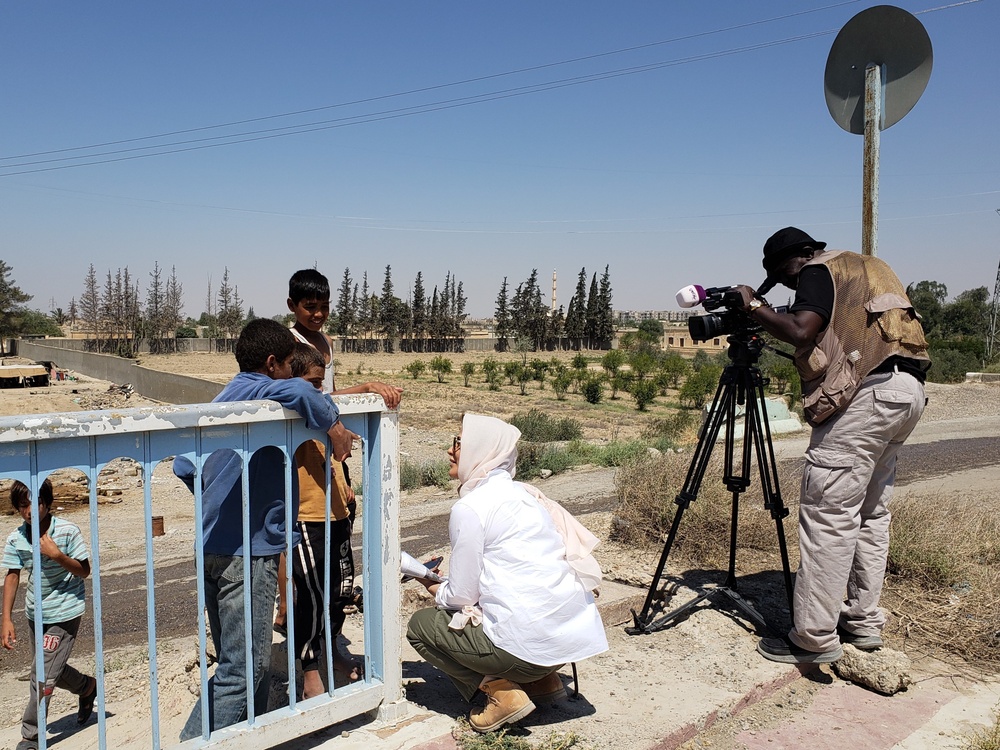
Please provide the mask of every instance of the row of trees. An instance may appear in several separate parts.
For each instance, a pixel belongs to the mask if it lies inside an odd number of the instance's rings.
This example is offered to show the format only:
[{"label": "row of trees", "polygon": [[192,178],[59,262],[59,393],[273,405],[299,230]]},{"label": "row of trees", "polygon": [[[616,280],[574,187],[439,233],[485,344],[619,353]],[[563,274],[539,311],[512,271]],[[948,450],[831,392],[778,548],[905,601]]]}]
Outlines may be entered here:
[{"label": "row of trees", "polygon": [[386,265],[381,294],[376,294],[369,289],[368,274],[364,273],[360,288],[352,278],[349,268],[345,268],[327,324],[327,333],[345,338],[345,348],[358,350],[382,349],[390,352],[394,350],[397,342],[404,351],[460,351],[463,334],[462,324],[467,317],[466,308],[467,300],[462,283],[448,270],[442,287],[434,286],[429,296],[426,291],[422,272],[418,272],[406,302],[396,295],[390,265]]},{"label": "row of trees", "polygon": [[176,349],[176,329],[182,324],[182,285],[177,278],[175,267],[166,278],[160,266],[155,262],[144,300],[139,279],[126,267],[113,273],[109,269],[102,287],[93,264],[89,266],[79,304],[73,297],[68,310],[69,322],[74,325],[81,323],[87,332],[89,348],[94,351],[133,358],[138,352],[140,343],[146,339],[152,352],[161,352]]},{"label": "row of trees", "polygon": [[562,347],[563,340],[573,349],[610,349],[614,332],[612,301],[609,267],[606,266],[599,282],[596,273],[592,277],[588,294],[586,268],[581,268],[576,288],[567,308],[560,306],[555,312],[545,303],[538,281],[537,269],[533,269],[527,280],[518,285],[511,297],[509,294],[507,277],[504,278],[496,301],[495,314],[495,333],[500,351],[505,351],[511,339],[535,351]]},{"label": "row of trees", "polygon": [[938,382],[961,382],[966,372],[997,367],[997,352],[993,352],[992,361],[987,361],[987,337],[990,332],[990,323],[993,313],[989,292],[986,286],[964,291],[949,302],[946,286],[938,282],[925,280],[908,286],[907,293],[920,316],[929,345],[933,365],[928,374],[929,379]]},{"label": "row of trees", "polygon": [[[195,337],[199,326],[207,337],[231,341],[254,315],[252,308],[246,311],[227,267],[215,293],[210,279],[204,311],[198,319],[183,316],[183,290],[174,267],[168,273],[155,262],[145,289],[128,267],[107,271],[103,285],[92,263],[88,269],[81,296],[71,300],[66,313],[60,307],[49,316],[27,309],[23,304],[32,299],[8,279],[12,268],[0,265],[0,331],[9,336],[24,333],[60,335],[59,326],[68,323],[87,332],[91,350],[133,357],[144,340],[153,352],[175,351],[178,338]],[[373,350],[427,352],[462,351],[467,301],[462,282],[449,270],[442,285],[435,284],[428,293],[422,272],[418,272],[404,300],[396,294],[391,266],[386,264],[381,293],[370,287],[367,271],[359,284],[353,279],[349,267],[344,269],[339,286],[333,290],[327,332],[344,340],[345,349],[359,351]],[[510,294],[506,276],[496,302],[496,347],[503,352],[513,345],[525,350],[609,348],[614,334],[609,267],[600,278],[593,273],[588,290],[586,268],[580,270],[576,291],[567,307],[552,311],[539,285],[537,268]]]}]

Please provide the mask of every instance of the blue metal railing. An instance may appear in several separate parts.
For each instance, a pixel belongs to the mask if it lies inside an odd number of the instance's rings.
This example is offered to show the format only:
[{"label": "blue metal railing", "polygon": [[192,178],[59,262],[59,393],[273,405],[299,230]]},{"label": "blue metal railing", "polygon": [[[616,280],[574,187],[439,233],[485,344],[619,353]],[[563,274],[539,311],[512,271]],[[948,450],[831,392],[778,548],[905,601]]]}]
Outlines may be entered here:
[{"label": "blue metal railing", "polygon": [[[161,737],[156,626],[156,585],[153,549],[152,470],[161,459],[184,455],[195,464],[194,519],[202,519],[201,467],[205,457],[219,449],[234,450],[242,462],[242,529],[245,549],[249,549],[248,466],[257,451],[279,449],[283,458],[286,496],[292,497],[292,456],[297,446],[309,439],[327,440],[325,434],[308,429],[298,415],[271,402],[257,401],[25,416],[0,418],[0,477],[23,481],[35,502],[41,482],[54,470],[79,469],[88,479],[94,634],[99,748],[110,748],[106,715],[101,549],[105,542],[99,524],[97,495],[99,471],[114,459],[129,458],[142,465],[147,610],[147,637],[149,662],[150,748],[174,747],[176,737]],[[288,705],[258,716],[254,712],[252,667],[247,669],[247,721],[210,733],[208,725],[208,675],[202,523],[194,523],[201,695],[202,735],[179,746],[187,748],[267,748],[365,713],[377,712],[377,718],[391,723],[407,713],[401,685],[400,649],[398,420],[395,412],[386,411],[380,397],[363,395],[336,398],[345,425],[362,437],[362,475],[365,505],[362,521],[365,667],[363,680],[333,691],[333,645],[326,606],[326,670],[330,692],[306,701],[295,700],[295,649],[288,647]],[[38,683],[44,684],[42,611],[35,607],[35,665]],[[252,665],[251,590],[244,586],[245,664]],[[36,539],[33,545],[34,601],[41,602],[40,550]],[[46,704],[39,705],[39,748],[45,749]],[[292,505],[285,504],[286,549],[291,547]],[[250,556],[243,556],[244,581],[250,581]],[[288,634],[293,639],[294,611],[289,607]],[[329,597],[330,576],[326,570],[323,593]],[[286,583],[287,601],[292,602],[291,575]],[[33,525],[37,528],[37,501],[32,504]],[[327,561],[331,530],[326,523]],[[326,502],[329,519],[329,487]]]}]

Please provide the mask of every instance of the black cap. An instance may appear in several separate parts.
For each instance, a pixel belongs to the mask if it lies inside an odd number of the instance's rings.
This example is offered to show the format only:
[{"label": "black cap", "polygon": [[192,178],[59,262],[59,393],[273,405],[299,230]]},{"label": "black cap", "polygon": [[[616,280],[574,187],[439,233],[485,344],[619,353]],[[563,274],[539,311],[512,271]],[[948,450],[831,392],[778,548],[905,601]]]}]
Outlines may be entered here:
[{"label": "black cap", "polygon": [[758,294],[763,294],[770,290],[779,280],[771,275],[779,264],[788,258],[797,254],[807,247],[819,251],[826,247],[826,242],[818,242],[805,232],[795,227],[786,227],[774,233],[766,242],[763,249],[763,257],[762,264],[769,274],[758,290]]}]

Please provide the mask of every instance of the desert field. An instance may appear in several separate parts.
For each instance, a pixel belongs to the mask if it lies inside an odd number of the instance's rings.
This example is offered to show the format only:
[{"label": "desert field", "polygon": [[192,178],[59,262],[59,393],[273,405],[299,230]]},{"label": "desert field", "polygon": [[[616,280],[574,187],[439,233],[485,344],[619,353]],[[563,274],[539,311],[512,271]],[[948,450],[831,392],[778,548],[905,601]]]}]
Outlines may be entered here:
[{"label": "desert field", "polygon": [[[676,395],[659,396],[646,412],[639,412],[630,395],[621,391],[614,400],[608,388],[601,403],[593,405],[571,389],[563,400],[558,399],[549,381],[541,389],[535,380],[528,383],[525,395],[521,395],[519,386],[504,380],[500,390],[492,391],[486,385],[481,366],[488,356],[501,363],[522,360],[519,353],[466,352],[441,354],[339,354],[335,356],[336,383],[339,388],[376,380],[401,387],[404,392],[399,414],[402,431],[423,430],[451,434],[457,430],[463,412],[476,412],[507,419],[516,414],[539,408],[556,418],[571,418],[581,422],[586,440],[630,439],[638,437],[644,425],[676,408]],[[227,382],[238,370],[232,354],[200,353],[142,356],[138,362],[143,366],[203,378],[222,383]],[[442,356],[452,362],[452,371],[441,383],[429,369],[416,379],[403,369],[417,358],[428,364],[434,356]],[[526,359],[557,360],[569,366],[577,352],[541,352],[528,354]],[[590,361],[589,369],[595,373],[601,372],[600,359],[603,352],[583,352]],[[477,367],[466,388],[461,371],[462,365],[469,361]]]}]

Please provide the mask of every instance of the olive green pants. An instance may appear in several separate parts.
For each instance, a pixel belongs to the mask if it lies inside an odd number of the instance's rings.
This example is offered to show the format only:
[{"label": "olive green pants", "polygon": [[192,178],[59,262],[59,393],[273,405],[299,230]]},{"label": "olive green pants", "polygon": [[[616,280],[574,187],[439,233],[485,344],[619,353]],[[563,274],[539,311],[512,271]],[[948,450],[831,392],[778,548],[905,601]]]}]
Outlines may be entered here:
[{"label": "olive green pants", "polygon": [[427,608],[415,612],[409,620],[407,635],[408,641],[424,660],[441,670],[450,678],[464,698],[469,701],[473,698],[484,676],[491,675],[520,683],[538,680],[557,670],[562,665],[550,666],[541,666],[528,663],[494,645],[485,634],[481,625],[475,626],[470,622],[461,630],[452,630],[448,626],[454,612],[432,608]]}]

